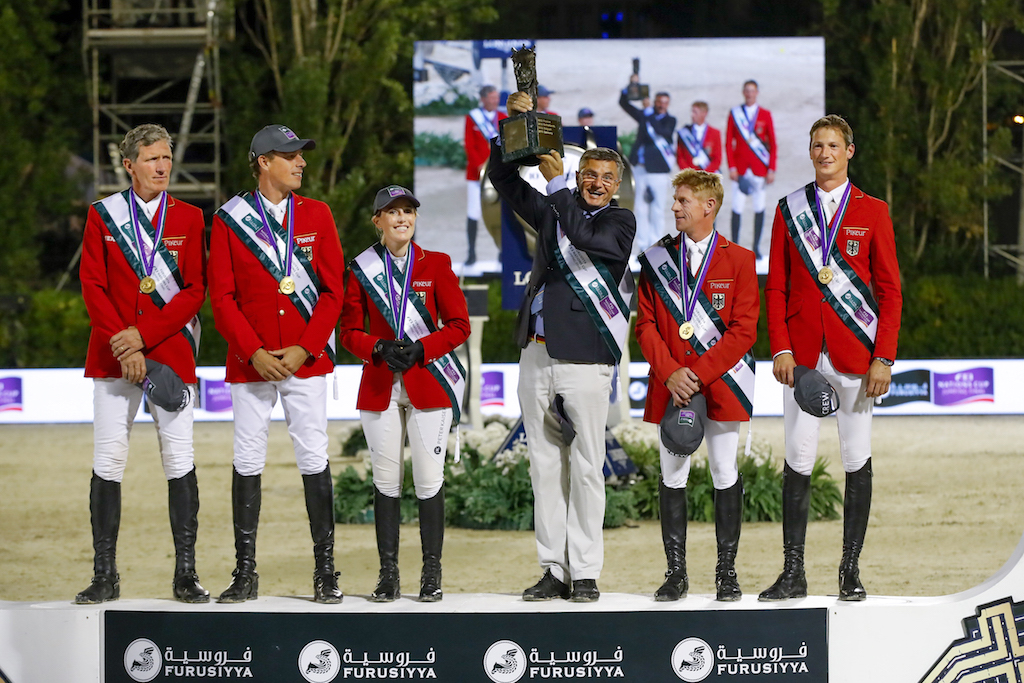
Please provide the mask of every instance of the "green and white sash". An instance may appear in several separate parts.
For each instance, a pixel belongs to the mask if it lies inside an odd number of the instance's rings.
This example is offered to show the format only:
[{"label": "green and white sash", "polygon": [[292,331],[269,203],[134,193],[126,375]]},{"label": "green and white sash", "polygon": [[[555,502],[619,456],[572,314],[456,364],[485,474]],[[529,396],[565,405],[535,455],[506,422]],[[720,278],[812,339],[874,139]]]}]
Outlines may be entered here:
[{"label": "green and white sash", "polygon": [[[410,243],[406,274],[401,274],[397,268],[391,270],[392,281],[389,285],[387,271],[390,257],[385,247],[378,243],[365,250],[351,262],[350,268],[371,300],[395,332],[397,339],[406,339],[414,342],[436,331],[438,327],[421,299],[407,286],[415,258],[415,245]],[[467,373],[453,352],[449,352],[425,366],[446,393],[453,409],[453,424],[458,425],[461,417],[461,404],[464,398],[467,384]],[[396,313],[392,297],[397,292],[402,292],[404,299]],[[404,307],[404,319],[400,319],[400,309]]]},{"label": "green and white sash", "polygon": [[[816,184],[812,182],[779,201],[779,207],[787,228],[802,259],[826,300],[842,321],[869,351],[873,353],[878,321],[878,306],[870,289],[843,256],[837,246],[837,240],[832,239],[827,255],[823,255],[821,235],[826,234],[817,211]],[[818,272],[831,261],[837,265],[830,283],[824,284],[818,279]],[[832,235],[837,235],[845,209],[845,205],[836,213]]]},{"label": "green and white sash", "polygon": [[[94,203],[95,208],[130,266],[140,280],[148,276],[154,279],[157,288],[149,295],[160,310],[179,293],[184,285],[178,266],[162,241],[163,220],[159,220],[161,236],[143,212],[135,211],[139,225],[133,227],[131,203],[133,192],[129,189],[112,195]],[[201,334],[201,322],[198,313],[182,328],[181,333],[188,341],[193,351],[194,357],[198,356]],[[165,212],[168,196],[164,192],[160,206]],[[152,273],[146,274],[146,259],[152,260]]]},{"label": "green and white sash", "polygon": [[712,163],[703,146],[707,133],[707,126],[705,126],[704,135],[698,140],[694,133],[694,128],[691,124],[683,127],[679,130],[679,136],[691,158],[694,164],[704,171]]},{"label": "green and white sash", "polygon": [[487,118],[486,114],[482,108],[475,108],[469,112],[470,117],[485,139],[489,141],[498,135],[498,120],[497,113],[494,112],[493,122]]},{"label": "green and white sash", "polygon": [[[307,323],[311,318],[320,295],[320,283],[313,267],[300,248],[293,243],[289,244],[286,231],[271,215],[267,215],[269,225],[264,225],[257,204],[260,199],[247,191],[229,199],[216,213],[278,282],[290,274],[295,283],[295,291],[286,295]],[[324,349],[333,364],[336,358],[336,336],[333,330]]]},{"label": "green and white sash", "polygon": [[574,291],[580,299],[614,357],[616,364],[620,361],[629,330],[630,309],[635,286],[631,271],[625,267],[621,279],[616,283],[609,269],[600,258],[591,256],[573,245],[558,223],[557,227],[557,239],[554,256],[563,274]]},{"label": "green and white sash", "polygon": [[770,157],[770,153],[765,144],[756,134],[755,129],[757,117],[756,112],[753,121],[747,118],[743,105],[738,105],[731,110],[731,115],[736,126],[751,150],[766,167],[769,165]]},{"label": "green and white sash", "polygon": [[[679,325],[686,323],[685,304],[682,294],[683,281],[680,277],[680,250],[671,236],[667,236],[639,256],[641,266],[667,309]],[[694,327],[694,335],[687,339],[698,355],[702,355],[721,339],[727,327],[703,291],[700,291],[695,309],[689,321]],[[755,362],[752,353],[748,350],[739,361],[722,375],[721,379],[732,391],[748,415],[752,415],[754,394]]]}]

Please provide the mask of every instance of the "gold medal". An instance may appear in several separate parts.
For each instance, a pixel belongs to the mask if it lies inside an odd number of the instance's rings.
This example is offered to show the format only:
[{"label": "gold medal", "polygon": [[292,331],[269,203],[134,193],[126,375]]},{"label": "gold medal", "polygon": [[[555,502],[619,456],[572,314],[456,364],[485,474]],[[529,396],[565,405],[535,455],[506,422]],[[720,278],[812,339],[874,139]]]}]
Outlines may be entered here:
[{"label": "gold medal", "polygon": [[279,290],[282,294],[289,295],[295,292],[295,282],[293,278],[287,276],[281,279],[279,285]]},{"label": "gold medal", "polygon": [[155,280],[151,277],[147,276],[140,281],[140,291],[145,294],[150,294],[154,292],[156,288],[156,284]]},{"label": "gold medal", "polygon": [[820,283],[828,285],[832,280],[834,276],[832,269],[828,266],[824,266],[818,273],[818,279]]},{"label": "gold medal", "polygon": [[679,330],[679,335],[681,339],[686,340],[690,339],[694,335],[695,329],[692,323],[687,321],[680,325]]}]

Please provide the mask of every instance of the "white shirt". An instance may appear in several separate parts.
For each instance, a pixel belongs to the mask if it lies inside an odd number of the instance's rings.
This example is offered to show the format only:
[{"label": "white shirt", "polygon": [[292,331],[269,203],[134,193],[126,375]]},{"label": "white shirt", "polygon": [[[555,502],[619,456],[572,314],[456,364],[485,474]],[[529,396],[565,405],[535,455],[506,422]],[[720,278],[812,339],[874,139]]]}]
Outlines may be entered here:
[{"label": "white shirt", "polygon": [[743,107],[744,113],[748,120],[752,130],[756,122],[759,106],[755,104],[751,106],[744,105]]},{"label": "white shirt", "polygon": [[156,197],[148,202],[143,201],[139,195],[134,193],[137,203],[144,213],[148,220],[152,221],[163,197],[164,193],[158,193]]},{"label": "white shirt", "polygon": [[711,239],[716,231],[712,231],[706,237],[696,243],[684,234],[683,239],[685,244],[689,270],[692,276],[696,275],[701,265],[702,260],[710,245]]},{"label": "white shirt", "polygon": [[699,124],[693,123],[692,128],[694,136],[698,141],[702,141],[704,138],[708,124]]},{"label": "white shirt", "polygon": [[829,192],[817,186],[816,189],[825,217],[827,223],[831,222],[846,189],[849,184],[849,179],[836,188]]},{"label": "white shirt", "polygon": [[261,192],[257,192],[266,209],[279,224],[284,225],[284,221],[290,195],[285,197],[280,203],[276,204],[271,203]]}]

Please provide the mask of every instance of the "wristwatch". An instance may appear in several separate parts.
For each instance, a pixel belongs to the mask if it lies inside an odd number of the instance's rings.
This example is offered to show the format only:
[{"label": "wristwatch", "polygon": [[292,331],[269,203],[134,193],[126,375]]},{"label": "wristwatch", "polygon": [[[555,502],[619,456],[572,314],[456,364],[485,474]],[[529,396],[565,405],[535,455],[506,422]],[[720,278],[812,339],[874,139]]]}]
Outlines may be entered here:
[{"label": "wristwatch", "polygon": [[880,357],[875,357],[874,360],[878,360],[879,361],[883,364],[890,367],[894,365],[894,360]]}]

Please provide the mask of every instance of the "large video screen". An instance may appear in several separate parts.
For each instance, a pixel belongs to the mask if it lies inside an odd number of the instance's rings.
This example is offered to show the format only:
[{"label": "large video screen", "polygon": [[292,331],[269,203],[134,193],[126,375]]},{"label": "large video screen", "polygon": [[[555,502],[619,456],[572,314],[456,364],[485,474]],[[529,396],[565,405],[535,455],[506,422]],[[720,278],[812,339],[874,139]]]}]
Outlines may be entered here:
[{"label": "large video screen", "polygon": [[[551,94],[546,109],[560,115],[569,135],[581,110],[589,109],[594,117],[587,122],[598,132],[611,126],[625,156],[635,156],[632,149],[641,124],[619,104],[636,68],[638,85],[647,86],[648,101],[633,98],[628,105],[641,111],[646,103],[654,111],[658,92],[669,94],[667,116],[675,118],[676,135],[649,154],[661,153],[663,164],[671,164],[668,174],[657,176],[661,169],[647,157],[621,190],[623,204],[644,202],[646,206],[633,206],[639,218],[646,209],[647,219],[637,235],[673,232],[670,187],[661,200],[646,188],[635,197],[632,184],[665,180],[678,170],[677,149],[687,126],[694,122],[694,102],[707,103],[705,125],[716,130],[724,149],[728,120],[735,107],[742,117],[755,110],[745,107],[745,82],[756,81],[756,106],[771,113],[776,160],[773,184],[764,180],[731,181],[725,153],[720,163],[726,194],[716,227],[731,240],[735,230],[734,210],[742,203],[737,242],[753,250],[757,208],[764,203],[763,231],[756,249],[765,257],[758,262],[758,272],[766,272],[772,218],[777,200],[814,178],[808,155],[808,132],[812,123],[824,113],[824,40],[818,37],[805,38],[601,40],[424,41],[417,43],[414,61],[414,90],[416,149],[415,194],[422,201],[416,239],[425,248],[450,253],[456,271],[470,275],[500,271],[500,213],[479,200],[480,184],[473,185],[480,170],[467,162],[466,132],[481,128],[471,111],[486,107],[478,95],[486,85],[496,88],[497,110],[504,114],[504,99],[517,88],[509,51],[524,45],[535,47],[538,83]],[[475,263],[464,267],[475,228]],[[695,150],[709,147],[710,129]],[[643,94],[636,88],[626,97]],[[768,137],[762,124],[759,137]],[[693,134],[685,138],[693,146]]]}]

